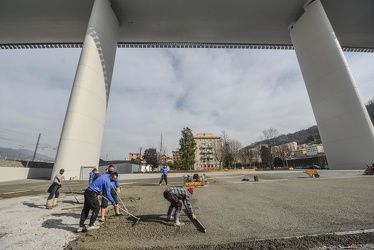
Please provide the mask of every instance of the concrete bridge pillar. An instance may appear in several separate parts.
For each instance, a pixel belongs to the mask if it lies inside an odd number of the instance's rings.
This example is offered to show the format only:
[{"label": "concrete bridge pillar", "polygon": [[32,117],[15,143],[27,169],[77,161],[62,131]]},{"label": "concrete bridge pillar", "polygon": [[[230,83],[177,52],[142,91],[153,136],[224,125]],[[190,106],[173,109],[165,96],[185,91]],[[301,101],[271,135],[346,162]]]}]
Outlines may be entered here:
[{"label": "concrete bridge pillar", "polygon": [[374,163],[374,134],[373,127],[350,70],[338,40],[320,1],[316,0],[307,2],[304,7],[305,12],[296,23],[290,25],[289,30],[314,113],[330,168],[335,169],[364,169],[366,164]]},{"label": "concrete bridge pillar", "polygon": [[52,173],[51,180],[56,175],[61,168],[65,169],[65,178],[78,177],[79,179],[81,166],[93,166],[98,167],[105,121],[115,57],[118,42],[119,24],[117,19],[110,5],[110,0],[95,0],[88,25],[78,66],[69,102],[61,135],[55,163]]}]

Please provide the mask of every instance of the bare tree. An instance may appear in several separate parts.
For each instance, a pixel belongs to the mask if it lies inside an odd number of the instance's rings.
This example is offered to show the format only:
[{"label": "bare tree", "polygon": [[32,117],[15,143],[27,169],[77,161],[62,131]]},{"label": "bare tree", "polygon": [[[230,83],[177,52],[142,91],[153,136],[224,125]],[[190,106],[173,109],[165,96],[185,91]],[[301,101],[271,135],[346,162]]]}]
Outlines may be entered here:
[{"label": "bare tree", "polygon": [[273,167],[273,155],[271,153],[271,149],[273,145],[274,138],[278,137],[279,133],[279,131],[277,129],[273,128],[270,127],[270,128],[263,130],[262,133],[259,138],[262,140],[265,140],[269,145],[271,159],[268,159],[272,162],[268,163]]},{"label": "bare tree", "polygon": [[271,128],[266,129],[262,131],[262,135],[259,136],[260,140],[265,140],[270,141],[279,136],[279,131],[277,129],[273,128],[269,127]]},{"label": "bare tree", "polygon": [[243,163],[249,163],[251,169],[252,167],[252,162],[254,158],[255,154],[255,149],[246,147],[244,148],[242,148],[239,152],[239,156]]},{"label": "bare tree", "polygon": [[228,144],[228,153],[232,155],[232,158],[233,162],[231,163],[237,163],[239,156],[239,151],[242,147],[242,145],[238,140],[234,139],[229,139]]},{"label": "bare tree", "polygon": [[219,168],[222,169],[223,155],[222,145],[221,140],[219,144],[218,142],[213,148],[213,156],[215,159],[215,160],[219,162]]}]

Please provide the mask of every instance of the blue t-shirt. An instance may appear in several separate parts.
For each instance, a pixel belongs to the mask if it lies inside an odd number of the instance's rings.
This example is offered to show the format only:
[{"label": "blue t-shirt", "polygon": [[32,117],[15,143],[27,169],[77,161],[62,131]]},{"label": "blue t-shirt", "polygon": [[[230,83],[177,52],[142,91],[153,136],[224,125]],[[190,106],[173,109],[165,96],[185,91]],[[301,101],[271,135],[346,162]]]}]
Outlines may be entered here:
[{"label": "blue t-shirt", "polygon": [[93,181],[95,175],[92,171],[90,172],[89,173],[89,180],[92,181]]},{"label": "blue t-shirt", "polygon": [[161,168],[161,172],[163,175],[167,175],[168,171],[166,167],[162,167],[164,168]]},{"label": "blue t-shirt", "polygon": [[115,200],[113,198],[110,191],[111,189],[111,183],[113,183],[114,182],[110,180],[109,175],[102,175],[89,185],[88,190],[93,191],[98,194],[101,192],[104,192],[109,201],[114,205],[116,205],[117,204]]}]

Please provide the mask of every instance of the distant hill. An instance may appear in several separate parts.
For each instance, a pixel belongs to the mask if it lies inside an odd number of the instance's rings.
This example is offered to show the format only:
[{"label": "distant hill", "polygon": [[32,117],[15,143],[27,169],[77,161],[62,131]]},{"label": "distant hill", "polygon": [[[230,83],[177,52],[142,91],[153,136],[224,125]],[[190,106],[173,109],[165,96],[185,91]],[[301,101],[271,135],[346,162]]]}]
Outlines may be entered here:
[{"label": "distant hill", "polygon": [[[273,145],[280,145],[295,141],[299,144],[309,143],[312,142],[317,143],[321,143],[321,139],[319,133],[318,127],[315,125],[305,129],[301,130],[297,132],[288,134],[286,135],[283,134],[273,139]],[[371,100],[365,105],[366,107],[372,123],[374,124],[374,98]],[[262,143],[266,143],[266,141],[262,140],[264,141],[259,141],[254,143],[250,145],[246,147],[252,147]]]},{"label": "distant hill", "polygon": [[[4,148],[0,147],[0,158],[4,159],[5,157],[8,159],[13,159],[18,158],[16,159],[21,159],[25,160],[32,159],[34,152],[30,150],[26,149],[20,149]],[[35,159],[35,160],[52,161],[55,159],[42,154],[37,153]]]}]

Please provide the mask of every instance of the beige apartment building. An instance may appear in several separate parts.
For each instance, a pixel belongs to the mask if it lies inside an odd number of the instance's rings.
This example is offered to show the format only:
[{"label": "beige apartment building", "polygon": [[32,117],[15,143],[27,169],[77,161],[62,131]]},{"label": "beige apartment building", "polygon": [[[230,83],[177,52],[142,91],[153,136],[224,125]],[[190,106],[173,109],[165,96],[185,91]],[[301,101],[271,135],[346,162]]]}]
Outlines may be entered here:
[{"label": "beige apartment building", "polygon": [[139,158],[142,160],[143,160],[143,158],[141,154],[139,153],[129,153],[129,159],[130,161],[135,160]]},{"label": "beige apartment building", "polygon": [[217,149],[220,145],[221,137],[219,136],[214,136],[213,134],[209,133],[200,133],[195,136],[194,139],[196,143],[195,160],[194,170],[200,170],[219,169],[220,165],[219,161],[215,158],[215,153]]},{"label": "beige apartment building", "polygon": [[323,145],[321,144],[311,144],[306,146],[306,155],[309,156],[314,156],[319,154],[324,153]]}]

